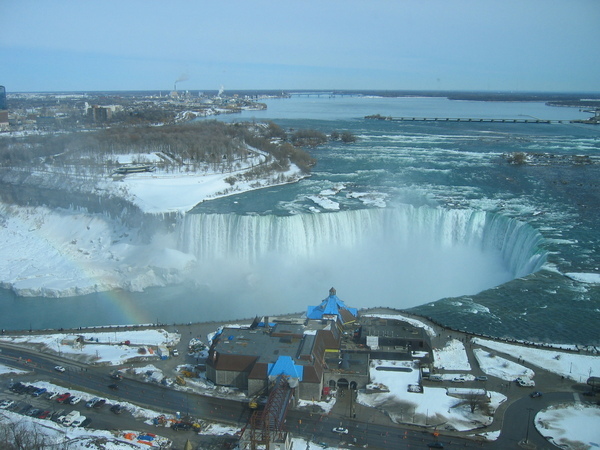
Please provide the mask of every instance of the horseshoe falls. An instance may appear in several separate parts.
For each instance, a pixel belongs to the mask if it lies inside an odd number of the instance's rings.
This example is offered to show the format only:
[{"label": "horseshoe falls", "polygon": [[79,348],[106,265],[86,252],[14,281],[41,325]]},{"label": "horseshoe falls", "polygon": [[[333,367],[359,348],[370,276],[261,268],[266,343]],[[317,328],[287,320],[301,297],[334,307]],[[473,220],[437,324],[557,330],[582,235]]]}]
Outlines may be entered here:
[{"label": "horseshoe falls", "polygon": [[400,205],[392,208],[356,210],[315,214],[287,215],[188,214],[178,230],[178,250],[195,255],[200,264],[196,280],[216,290],[235,287],[260,303],[276,288],[282,293],[277,305],[293,310],[312,291],[328,285],[342,286],[364,307],[384,305],[399,308],[406,308],[451,295],[473,294],[536,271],[543,265],[547,254],[538,247],[543,237],[527,224],[500,215],[470,210],[448,210],[423,206]]}]

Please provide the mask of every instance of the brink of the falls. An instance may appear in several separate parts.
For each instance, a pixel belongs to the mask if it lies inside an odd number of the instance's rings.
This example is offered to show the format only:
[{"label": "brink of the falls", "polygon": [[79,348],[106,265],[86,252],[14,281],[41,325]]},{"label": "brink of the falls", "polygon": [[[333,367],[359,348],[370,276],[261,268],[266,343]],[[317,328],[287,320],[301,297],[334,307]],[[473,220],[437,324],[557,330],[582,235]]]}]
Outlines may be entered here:
[{"label": "brink of the falls", "polygon": [[263,309],[273,305],[293,310],[295,302],[301,308],[302,297],[308,299],[315,288],[327,285],[344,286],[344,292],[351,293],[361,307],[386,306],[405,308],[446,297],[476,293],[539,270],[546,260],[546,252],[540,249],[541,235],[529,225],[501,215],[471,210],[453,210],[405,205],[393,208],[352,210],[332,213],[290,215],[187,214],[177,229],[178,250],[195,255],[198,263],[194,277],[195,281],[221,294],[229,293],[243,301],[256,301]]}]

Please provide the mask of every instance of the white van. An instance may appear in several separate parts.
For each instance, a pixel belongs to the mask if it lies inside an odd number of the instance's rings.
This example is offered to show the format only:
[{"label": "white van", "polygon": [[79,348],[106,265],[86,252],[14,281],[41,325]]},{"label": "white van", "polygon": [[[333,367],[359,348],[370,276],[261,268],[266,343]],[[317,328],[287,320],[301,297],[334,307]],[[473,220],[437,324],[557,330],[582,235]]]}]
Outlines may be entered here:
[{"label": "white van", "polygon": [[80,415],[74,419],[70,426],[73,427],[78,427],[86,420],[86,416]]},{"label": "white van", "polygon": [[71,426],[74,421],[81,415],[78,411],[73,411],[68,414],[65,417],[62,422],[63,425],[69,427],[67,426]]},{"label": "white van", "polygon": [[533,387],[535,386],[535,382],[529,378],[523,377],[518,377],[516,380],[517,383],[522,387]]}]

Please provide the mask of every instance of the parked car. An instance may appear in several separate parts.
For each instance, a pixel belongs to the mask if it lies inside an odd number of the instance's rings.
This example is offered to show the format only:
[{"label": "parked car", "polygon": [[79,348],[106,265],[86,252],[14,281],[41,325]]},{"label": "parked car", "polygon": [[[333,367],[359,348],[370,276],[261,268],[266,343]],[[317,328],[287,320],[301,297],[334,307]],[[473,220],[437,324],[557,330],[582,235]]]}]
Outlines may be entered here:
[{"label": "parked car", "polygon": [[486,376],[479,376],[474,379],[477,381],[487,381],[488,379],[488,377]]},{"label": "parked car", "polygon": [[26,388],[26,387],[23,383],[19,382],[13,384],[8,388],[12,391],[16,393],[22,393]]},{"label": "parked car", "polygon": [[335,433],[340,434],[348,434],[348,429],[346,428],[340,427],[336,427],[331,430]]},{"label": "parked car", "polygon": [[80,415],[76,417],[71,424],[71,427],[77,427],[81,426],[86,419],[86,417],[82,415]]},{"label": "parked car", "polygon": [[91,408],[95,405],[95,403],[99,401],[100,399],[101,398],[95,397],[91,399],[85,404],[86,407]]},{"label": "parked car", "polygon": [[98,408],[103,407],[106,402],[106,400],[104,399],[100,399],[93,405],[94,408]]},{"label": "parked car", "polygon": [[81,428],[85,428],[86,427],[91,423],[92,419],[90,418],[86,418],[80,425]]},{"label": "parked car", "polygon": [[59,410],[52,413],[50,419],[55,422],[59,422],[59,418],[64,417],[66,412],[64,409],[63,410]]},{"label": "parked car", "polygon": [[77,411],[72,411],[64,417],[61,423],[65,426],[69,427],[80,415],[81,414]]},{"label": "parked car", "polygon": [[31,394],[33,395],[31,396],[38,397],[47,392],[47,389],[45,388],[39,388]]},{"label": "parked car", "polygon": [[28,410],[26,414],[29,416],[33,417],[37,417],[41,412],[44,412],[41,409],[37,408],[32,408]]},{"label": "parked car", "polygon": [[14,390],[17,394],[23,394],[27,391],[28,387],[28,385],[22,383],[18,383]]},{"label": "parked car", "polygon": [[181,430],[185,431],[190,429],[191,428],[191,424],[182,422],[178,422],[180,423],[176,423],[171,426],[172,430],[177,431],[181,431]]},{"label": "parked car", "polygon": [[42,419],[46,419],[50,417],[51,411],[47,410],[43,411],[38,416],[38,418]]},{"label": "parked car", "polygon": [[531,399],[532,398],[542,397],[542,393],[538,391],[535,391],[530,394]]},{"label": "parked car", "polygon": [[463,377],[456,377],[452,379],[452,381],[458,383],[462,383],[466,382],[466,379]]},{"label": "parked car", "polygon": [[444,447],[443,443],[436,441],[437,442],[432,442],[428,444],[428,447],[431,448],[439,448],[443,449]]},{"label": "parked car", "polygon": [[71,396],[71,394],[67,392],[67,393],[62,394],[57,397],[56,400],[59,403],[65,403]]},{"label": "parked car", "polygon": [[515,381],[516,381],[519,386],[524,387],[533,387],[535,386],[535,382],[529,378],[518,377]]},{"label": "parked car", "polygon": [[78,403],[82,400],[82,397],[78,396],[74,396],[69,399],[69,403],[72,405],[74,405]]},{"label": "parked car", "polygon": [[67,371],[66,370],[63,366],[57,365],[59,366],[55,366],[54,369],[55,370],[62,373],[63,372]]},{"label": "parked car", "polygon": [[16,403],[12,400],[2,400],[4,401],[0,402],[0,409],[10,409]]},{"label": "parked car", "polygon": [[172,356],[175,357],[179,356],[179,353],[177,349],[173,349],[171,352]]},{"label": "parked car", "polygon": [[125,409],[122,405],[118,404],[114,404],[110,409],[110,411],[116,414],[121,414],[124,410]]}]

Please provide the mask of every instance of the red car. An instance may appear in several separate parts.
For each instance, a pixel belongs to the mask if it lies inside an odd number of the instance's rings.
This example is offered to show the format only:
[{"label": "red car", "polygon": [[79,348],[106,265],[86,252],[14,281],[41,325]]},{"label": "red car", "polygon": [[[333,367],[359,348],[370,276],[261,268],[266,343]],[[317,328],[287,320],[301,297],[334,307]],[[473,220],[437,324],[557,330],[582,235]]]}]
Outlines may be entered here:
[{"label": "red car", "polygon": [[38,414],[38,418],[43,419],[47,419],[51,412],[47,410],[45,411],[43,411],[39,416]]},{"label": "red car", "polygon": [[56,399],[57,402],[59,403],[63,403],[69,399],[71,395],[70,393],[64,393],[66,394],[59,395]]}]

